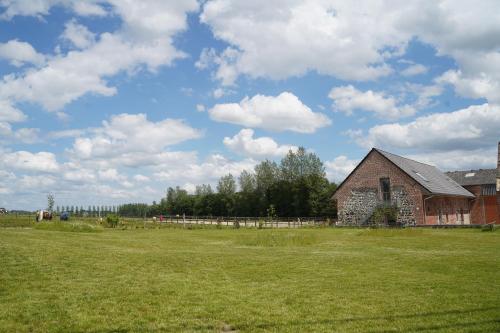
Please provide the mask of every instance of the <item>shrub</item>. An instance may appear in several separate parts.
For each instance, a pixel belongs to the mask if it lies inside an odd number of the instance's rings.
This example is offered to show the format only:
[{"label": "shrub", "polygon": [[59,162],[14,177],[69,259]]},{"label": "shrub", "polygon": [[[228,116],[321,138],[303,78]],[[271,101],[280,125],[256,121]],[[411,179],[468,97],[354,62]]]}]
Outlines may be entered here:
[{"label": "shrub", "polygon": [[372,218],[372,222],[376,224],[388,224],[390,225],[395,224],[396,220],[397,222],[398,213],[399,209],[395,206],[389,205],[380,205],[373,211]]},{"label": "shrub", "polygon": [[481,227],[481,231],[485,232],[489,232],[494,231],[495,227],[493,224],[486,224]]},{"label": "shrub", "polygon": [[108,227],[114,228],[118,225],[119,221],[119,219],[118,215],[114,214],[108,214],[106,217],[106,222]]},{"label": "shrub", "polygon": [[263,229],[264,225],[264,221],[263,220],[259,220],[258,225],[258,229]]}]

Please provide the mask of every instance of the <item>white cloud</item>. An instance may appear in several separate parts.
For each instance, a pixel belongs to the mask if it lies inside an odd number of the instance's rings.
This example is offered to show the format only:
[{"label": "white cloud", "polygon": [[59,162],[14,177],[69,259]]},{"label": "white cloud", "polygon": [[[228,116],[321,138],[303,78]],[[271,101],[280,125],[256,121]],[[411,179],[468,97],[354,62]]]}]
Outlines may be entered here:
[{"label": "white cloud", "polygon": [[73,19],[65,24],[65,29],[61,37],[61,38],[70,42],[76,47],[82,49],[87,48],[95,42],[95,34],[88,30],[88,28],[78,23]]},{"label": "white cloud", "polygon": [[495,168],[497,161],[497,150],[495,142],[485,143],[491,147],[487,148],[482,148],[471,150],[462,150],[460,149],[447,151],[431,152],[411,154],[406,156],[407,157],[418,161],[424,163],[437,166],[441,171],[460,170],[465,170],[485,168]]},{"label": "white cloud", "polygon": [[334,110],[346,113],[346,114],[351,115],[354,110],[361,110],[375,113],[378,117],[392,120],[415,114],[416,110],[413,106],[407,105],[399,105],[395,98],[387,96],[383,93],[377,92],[370,90],[363,92],[350,85],[333,88],[328,95],[333,101],[333,106]]},{"label": "white cloud", "polygon": [[54,154],[49,152],[44,152],[32,153],[25,151],[16,151],[18,152],[4,153],[2,154],[2,158],[0,161],[0,165],[6,168],[17,170],[22,170],[40,172],[55,172],[59,171],[60,167],[58,163]]},{"label": "white cloud", "polygon": [[302,133],[312,133],[321,128],[330,125],[331,121],[328,117],[321,113],[315,113],[307,106],[300,101],[294,94],[288,92],[284,92],[276,97],[272,96],[256,95],[251,98],[246,97],[238,103],[218,104],[208,111],[213,120],[221,122],[226,122],[254,128],[261,128],[273,131],[292,131]]},{"label": "white cloud", "polygon": [[196,110],[199,112],[204,112],[206,109],[204,105],[202,104],[197,104],[196,106]]},{"label": "white cloud", "polygon": [[352,172],[359,162],[359,160],[352,160],[342,154],[331,161],[325,161],[325,168],[326,174],[329,179],[338,183],[342,182],[349,173]]},{"label": "white cloud", "polygon": [[29,0],[2,0],[0,4],[6,9],[0,16],[2,19],[10,19],[15,16],[21,15],[22,16],[43,16],[48,14],[51,7],[59,5],[67,7],[75,11],[78,15],[85,16],[102,16],[106,14],[105,10],[98,4],[104,2],[100,0],[88,0],[84,1],[78,0],[35,0],[37,1]]},{"label": "white cloud", "polygon": [[[29,102],[39,104],[49,111],[59,111],[67,104],[88,93],[109,96],[116,93],[116,88],[108,85],[107,79],[125,71],[131,75],[145,68],[154,73],[160,66],[171,65],[174,60],[186,56],[172,45],[174,35],[185,29],[187,13],[198,9],[198,3],[194,0],[178,2],[150,1],[145,5],[141,2],[135,2],[120,0],[110,0],[111,9],[122,18],[122,25],[118,31],[101,33],[94,44],[90,45],[88,38],[76,39],[74,35],[69,38],[80,46],[88,46],[82,50],[73,50],[65,54],[56,54],[41,68],[28,70],[23,73],[4,77],[0,84],[0,101],[11,104],[19,102]],[[51,6],[59,4],[75,9],[73,1],[36,1],[37,5],[26,2],[19,4],[8,1],[4,17],[11,17],[15,15],[46,15]]]},{"label": "white cloud", "polygon": [[266,158],[281,157],[287,154],[290,150],[294,151],[298,149],[298,147],[290,145],[279,145],[270,137],[253,138],[254,132],[252,129],[243,129],[233,137],[225,137],[223,142],[226,147],[235,153],[258,159]]},{"label": "white cloud", "polygon": [[232,45],[219,54],[206,50],[201,56],[199,67],[208,67],[213,63],[217,68],[215,75],[225,85],[232,85],[239,74],[243,74],[252,77],[265,77],[275,79],[284,79],[291,76],[300,76],[311,70],[345,79],[363,80],[372,79],[389,74],[392,70],[385,62],[386,54],[400,54],[410,36],[395,25],[398,17],[389,6],[369,1],[355,6],[348,2],[329,3],[325,1],[287,1],[283,0],[270,2],[258,1],[247,2],[223,0],[215,0],[205,2],[201,16],[201,21],[209,25],[215,37]]},{"label": "white cloud", "polygon": [[427,72],[428,70],[429,69],[425,66],[421,64],[411,64],[403,70],[401,71],[401,75],[406,76],[413,76],[423,74]]},{"label": "white cloud", "polygon": [[[484,98],[493,103],[500,103],[500,70],[496,78],[494,73],[479,72],[479,73],[471,75],[465,75],[461,70],[450,70],[441,75],[437,80],[438,83],[445,83],[452,84],[454,87],[456,92],[461,96],[471,98]],[[500,54],[499,56],[497,61],[500,61]]]},{"label": "white cloud", "polygon": [[12,106],[9,102],[0,100],[0,122],[21,122],[26,120],[27,118],[25,114],[23,112],[16,108]]},{"label": "white cloud", "polygon": [[[221,53],[209,48],[203,51],[197,64],[199,68],[215,69],[214,77],[224,85],[232,85],[240,75],[278,79],[304,75],[311,70],[346,80],[369,80],[390,74],[392,70],[387,60],[403,56],[407,44],[413,39],[434,46],[439,56],[449,56],[455,60],[460,70],[459,81],[455,81],[458,93],[467,95],[485,95],[473,89],[477,83],[488,86],[486,98],[490,101],[498,101],[498,94],[493,94],[500,81],[500,38],[500,18],[497,1],[493,0],[477,2],[448,0],[423,2],[416,0],[397,2],[367,0],[354,2],[346,1],[300,0],[254,1],[211,0],[204,3],[201,21],[210,27],[215,37],[229,44]],[[413,65],[403,71],[403,75],[423,73],[425,69],[420,65]],[[466,84],[466,89],[457,86]]]},{"label": "white cloud", "polygon": [[438,113],[420,117],[411,122],[404,124],[396,123],[373,126],[365,137],[358,138],[358,142],[366,147],[377,147],[391,149],[411,149],[444,151],[461,149],[466,150],[481,148],[498,141],[500,124],[500,106],[496,105],[483,104],[448,113]]},{"label": "white cloud", "polygon": [[69,129],[71,130],[52,131],[48,133],[47,132],[47,137],[51,139],[52,139],[72,138],[82,136],[85,132],[84,130],[76,129]]},{"label": "white cloud", "polygon": [[101,180],[114,181],[125,181],[126,177],[125,176],[120,174],[117,169],[113,168],[108,169],[100,170],[98,172],[99,177]]},{"label": "white cloud", "polygon": [[173,145],[187,140],[199,138],[201,135],[199,131],[186,125],[183,121],[171,119],[167,119],[157,122],[150,122],[145,114],[119,114],[111,117],[110,122],[104,121],[102,126],[104,127],[93,129],[93,135],[89,137],[81,137],[76,139],[73,145],[73,152],[78,158],[85,159],[103,158],[105,159],[128,156],[132,159],[141,158],[134,153],[145,153],[150,154],[161,153],[165,147]]},{"label": "white cloud", "polygon": [[133,176],[133,179],[138,182],[146,182],[150,181],[150,178],[147,176],[141,174],[137,174]]},{"label": "white cloud", "polygon": [[9,61],[13,65],[18,67],[23,65],[27,63],[30,64],[40,65],[44,63],[45,59],[44,55],[40,54],[35,50],[31,44],[14,39],[9,41],[5,43],[0,43],[0,57]]},{"label": "white cloud", "polygon": [[183,162],[162,167],[158,167],[158,171],[153,174],[153,178],[156,180],[179,183],[181,182],[198,184],[207,183],[214,184],[219,178],[229,173],[236,177],[244,170],[252,170],[257,163],[254,159],[249,158],[239,161],[233,161],[219,154],[212,154],[205,161],[200,162],[194,155],[192,161],[187,160]]},{"label": "white cloud", "polygon": [[18,188],[17,190],[34,192],[50,190],[51,187],[56,184],[56,180],[51,176],[32,175],[34,176],[24,175],[16,184]]},{"label": "white cloud", "polygon": [[63,178],[68,181],[72,182],[83,183],[92,183],[96,180],[96,176],[94,172],[94,171],[79,167],[78,169],[72,170],[68,170],[63,173]]},{"label": "white cloud", "polygon": [[28,144],[37,143],[41,141],[39,134],[40,130],[37,128],[21,128],[17,130],[12,130],[11,124],[4,122],[0,122],[0,138],[2,138],[6,141],[9,142],[23,143]]},{"label": "white cloud", "polygon": [[37,128],[20,128],[13,133],[13,137],[16,141],[28,144],[37,143],[41,141],[41,139],[39,136],[40,130]]}]

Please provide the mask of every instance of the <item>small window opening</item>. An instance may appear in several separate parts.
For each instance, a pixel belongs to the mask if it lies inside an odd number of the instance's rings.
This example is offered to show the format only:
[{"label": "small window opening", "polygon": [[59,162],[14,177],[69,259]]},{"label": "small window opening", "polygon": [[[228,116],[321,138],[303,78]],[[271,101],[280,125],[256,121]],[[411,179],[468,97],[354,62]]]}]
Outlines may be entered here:
[{"label": "small window opening", "polygon": [[381,178],[380,181],[381,190],[382,194],[382,199],[385,203],[389,203],[391,201],[390,184],[390,179],[388,178]]}]

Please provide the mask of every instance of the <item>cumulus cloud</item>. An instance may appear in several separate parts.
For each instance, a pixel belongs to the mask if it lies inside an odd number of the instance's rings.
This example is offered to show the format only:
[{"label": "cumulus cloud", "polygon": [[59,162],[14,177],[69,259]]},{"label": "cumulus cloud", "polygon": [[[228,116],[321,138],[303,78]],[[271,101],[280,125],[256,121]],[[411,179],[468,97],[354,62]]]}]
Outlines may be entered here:
[{"label": "cumulus cloud", "polygon": [[7,59],[13,66],[19,67],[27,63],[28,64],[40,65],[44,63],[46,57],[35,50],[31,44],[14,39],[9,41],[5,43],[0,43],[0,58]]},{"label": "cumulus cloud", "polygon": [[370,90],[363,92],[350,85],[346,86],[335,87],[330,91],[329,96],[333,101],[333,106],[334,110],[346,113],[346,114],[351,115],[355,109],[370,112],[374,112],[378,117],[391,120],[415,114],[416,110],[413,106],[407,105],[399,105],[395,98],[391,96],[387,96],[383,93]]},{"label": "cumulus cloud", "polygon": [[442,171],[466,170],[484,168],[495,168],[497,161],[497,147],[494,142],[485,143],[486,148],[482,148],[471,150],[465,150],[459,149],[447,151],[432,152],[408,154],[406,157],[428,164],[437,166]]},{"label": "cumulus cloud", "polygon": [[[197,67],[213,69],[215,78],[225,85],[232,85],[240,75],[278,79],[283,79],[313,71],[346,80],[371,80],[394,72],[387,60],[404,56],[406,45],[413,39],[432,45],[440,56],[450,56],[457,62],[460,71],[457,80],[449,82],[457,86],[457,92],[470,95],[476,83],[481,82],[491,94],[484,97],[493,102],[495,87],[500,82],[499,47],[500,20],[497,0],[483,1],[479,4],[465,1],[459,2],[451,0],[435,1],[376,2],[368,0],[354,3],[350,2],[314,0],[298,1],[281,0],[270,2],[261,0],[249,2],[226,0],[211,0],[204,3],[201,21],[210,27],[215,37],[229,44],[221,53],[211,49],[203,50]],[[422,74],[426,70],[420,65],[413,65],[402,71],[404,75]],[[459,89],[460,84],[469,87]]]},{"label": "cumulus cloud", "polygon": [[254,138],[254,131],[251,129],[243,129],[233,137],[225,137],[223,142],[226,147],[235,153],[258,159],[266,158],[281,157],[287,154],[290,150],[295,151],[299,148],[291,145],[279,145],[274,139],[267,137]]},{"label": "cumulus cloud", "polygon": [[325,171],[328,178],[333,181],[338,183],[342,182],[349,173],[352,172],[359,162],[360,160],[350,159],[342,154],[331,161],[325,161]]},{"label": "cumulus cloud", "polygon": [[0,122],[0,138],[7,142],[12,142],[29,144],[36,143],[41,141],[39,134],[40,130],[37,128],[21,128],[17,130],[13,130],[11,125],[6,122]]},{"label": "cumulus cloud", "polygon": [[413,76],[423,74],[427,72],[428,70],[429,69],[425,66],[421,64],[412,64],[410,65],[401,71],[401,75],[406,76]]},{"label": "cumulus cloud", "polygon": [[103,158],[108,158],[128,156],[135,159],[135,153],[161,153],[165,147],[174,145],[187,140],[199,138],[202,134],[197,130],[192,128],[180,120],[168,119],[157,122],[150,122],[145,114],[119,114],[111,117],[110,121],[104,121],[102,127],[93,129],[93,134],[89,137],[80,137],[76,139],[73,145],[73,153],[82,159]]},{"label": "cumulus cloud", "polygon": [[158,171],[153,174],[154,179],[164,181],[170,181],[201,184],[202,183],[209,183],[213,184],[221,177],[229,173],[237,177],[243,170],[252,170],[257,163],[256,160],[249,158],[239,161],[231,160],[219,154],[212,154],[203,161],[198,161],[195,155],[191,161],[185,161],[183,164],[179,163],[162,167],[158,167]]},{"label": "cumulus cloud", "polygon": [[500,106],[487,104],[471,106],[467,108],[448,113],[437,113],[419,117],[413,121],[405,124],[397,123],[378,125],[370,128],[366,136],[359,137],[358,142],[366,147],[379,147],[383,148],[432,150],[443,151],[460,149],[465,150],[482,148],[492,142],[497,142],[499,137],[500,119]]},{"label": "cumulus cloud", "polygon": [[65,24],[65,29],[62,35],[61,34],[61,39],[68,41],[74,45],[77,48],[83,49],[88,47],[95,42],[95,34],[90,31],[87,27],[77,23],[76,20],[71,20]]},{"label": "cumulus cloud", "polygon": [[50,9],[54,6],[63,6],[73,11],[78,15],[83,16],[103,16],[107,14],[106,10],[104,9],[102,5],[105,1],[101,0],[87,0],[83,1],[79,0],[35,0],[37,1],[29,0],[1,0],[0,5],[5,10],[0,14],[0,18],[5,19],[10,19],[16,16],[33,16],[40,17],[49,14]]},{"label": "cumulus cloud", "polygon": [[150,178],[147,176],[141,174],[137,174],[133,176],[133,179],[138,182],[146,182],[150,181]]},{"label": "cumulus cloud", "polygon": [[3,153],[0,163],[1,166],[8,169],[21,170],[37,172],[47,172],[51,173],[59,171],[60,167],[59,163],[58,163],[54,154],[49,152],[43,152],[33,153],[25,151],[15,151],[17,152]]},{"label": "cumulus cloud", "polygon": [[[29,102],[39,104],[49,111],[59,111],[66,105],[88,93],[108,96],[116,94],[116,88],[108,85],[107,79],[125,71],[131,75],[145,68],[153,73],[161,66],[170,65],[174,60],[184,57],[184,53],[176,49],[173,44],[173,36],[186,28],[186,14],[197,9],[199,4],[194,0],[178,2],[174,1],[150,1],[146,7],[142,3],[117,0],[109,0],[110,9],[122,19],[122,25],[117,31],[101,33],[93,44],[91,34],[85,27],[69,22],[64,36],[70,40],[78,47],[87,47],[81,50],[72,50],[65,54],[54,55],[41,68],[28,70],[23,73],[5,76],[0,83],[0,102],[12,104],[20,102]],[[15,15],[46,15],[52,5],[65,5],[77,11],[76,1],[43,1],[18,3],[7,1],[4,17],[11,17]],[[75,33],[85,31],[85,37]]]},{"label": "cumulus cloud", "polygon": [[[245,2],[224,0],[215,0],[205,2],[201,16],[201,21],[209,25],[215,37],[232,45],[219,54],[208,50],[201,54],[200,64],[209,67],[212,63],[216,68],[216,77],[225,85],[233,84],[238,75],[243,74],[252,77],[265,77],[275,79],[284,79],[291,76],[300,76],[311,70],[345,79],[363,80],[372,79],[389,74],[392,70],[385,62],[385,56],[380,50],[387,46],[384,54],[399,54],[409,37],[407,33],[400,31],[396,26],[397,17],[390,8],[369,1],[360,6],[341,2],[334,4],[323,1],[273,1],[272,3],[260,1]],[[377,15],[384,15],[383,20]]]},{"label": "cumulus cloud", "polygon": [[284,92],[277,96],[256,95],[251,98],[246,97],[238,103],[217,104],[208,111],[211,119],[220,122],[226,122],[254,128],[261,128],[273,131],[290,131],[302,133],[313,133],[320,128],[330,125],[331,121],[328,117],[321,113],[315,113],[306,105],[301,102],[294,94],[288,92]]},{"label": "cumulus cloud", "polygon": [[[450,70],[441,75],[437,80],[437,82],[450,84],[454,86],[456,92],[461,96],[471,98],[484,98],[493,103],[500,103],[500,69],[497,78],[494,72],[480,72],[473,74],[466,75],[460,70]],[[497,60],[500,61],[500,54]],[[483,69],[487,71],[487,68]]]}]

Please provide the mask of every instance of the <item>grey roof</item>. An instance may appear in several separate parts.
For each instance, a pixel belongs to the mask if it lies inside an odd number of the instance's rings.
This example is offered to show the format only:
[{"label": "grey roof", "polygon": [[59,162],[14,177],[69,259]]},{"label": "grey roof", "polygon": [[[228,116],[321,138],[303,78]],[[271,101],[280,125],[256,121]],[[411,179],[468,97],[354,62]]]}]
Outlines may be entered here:
[{"label": "grey roof", "polygon": [[447,172],[446,175],[447,175],[459,184],[463,186],[473,185],[496,184],[496,177],[497,169],[480,169],[478,170],[461,171]]},{"label": "grey roof", "polygon": [[474,197],[474,195],[461,186],[452,179],[433,166],[422,163],[396,155],[378,149],[374,149],[384,156],[401,169],[432,194],[437,194],[457,196]]}]

